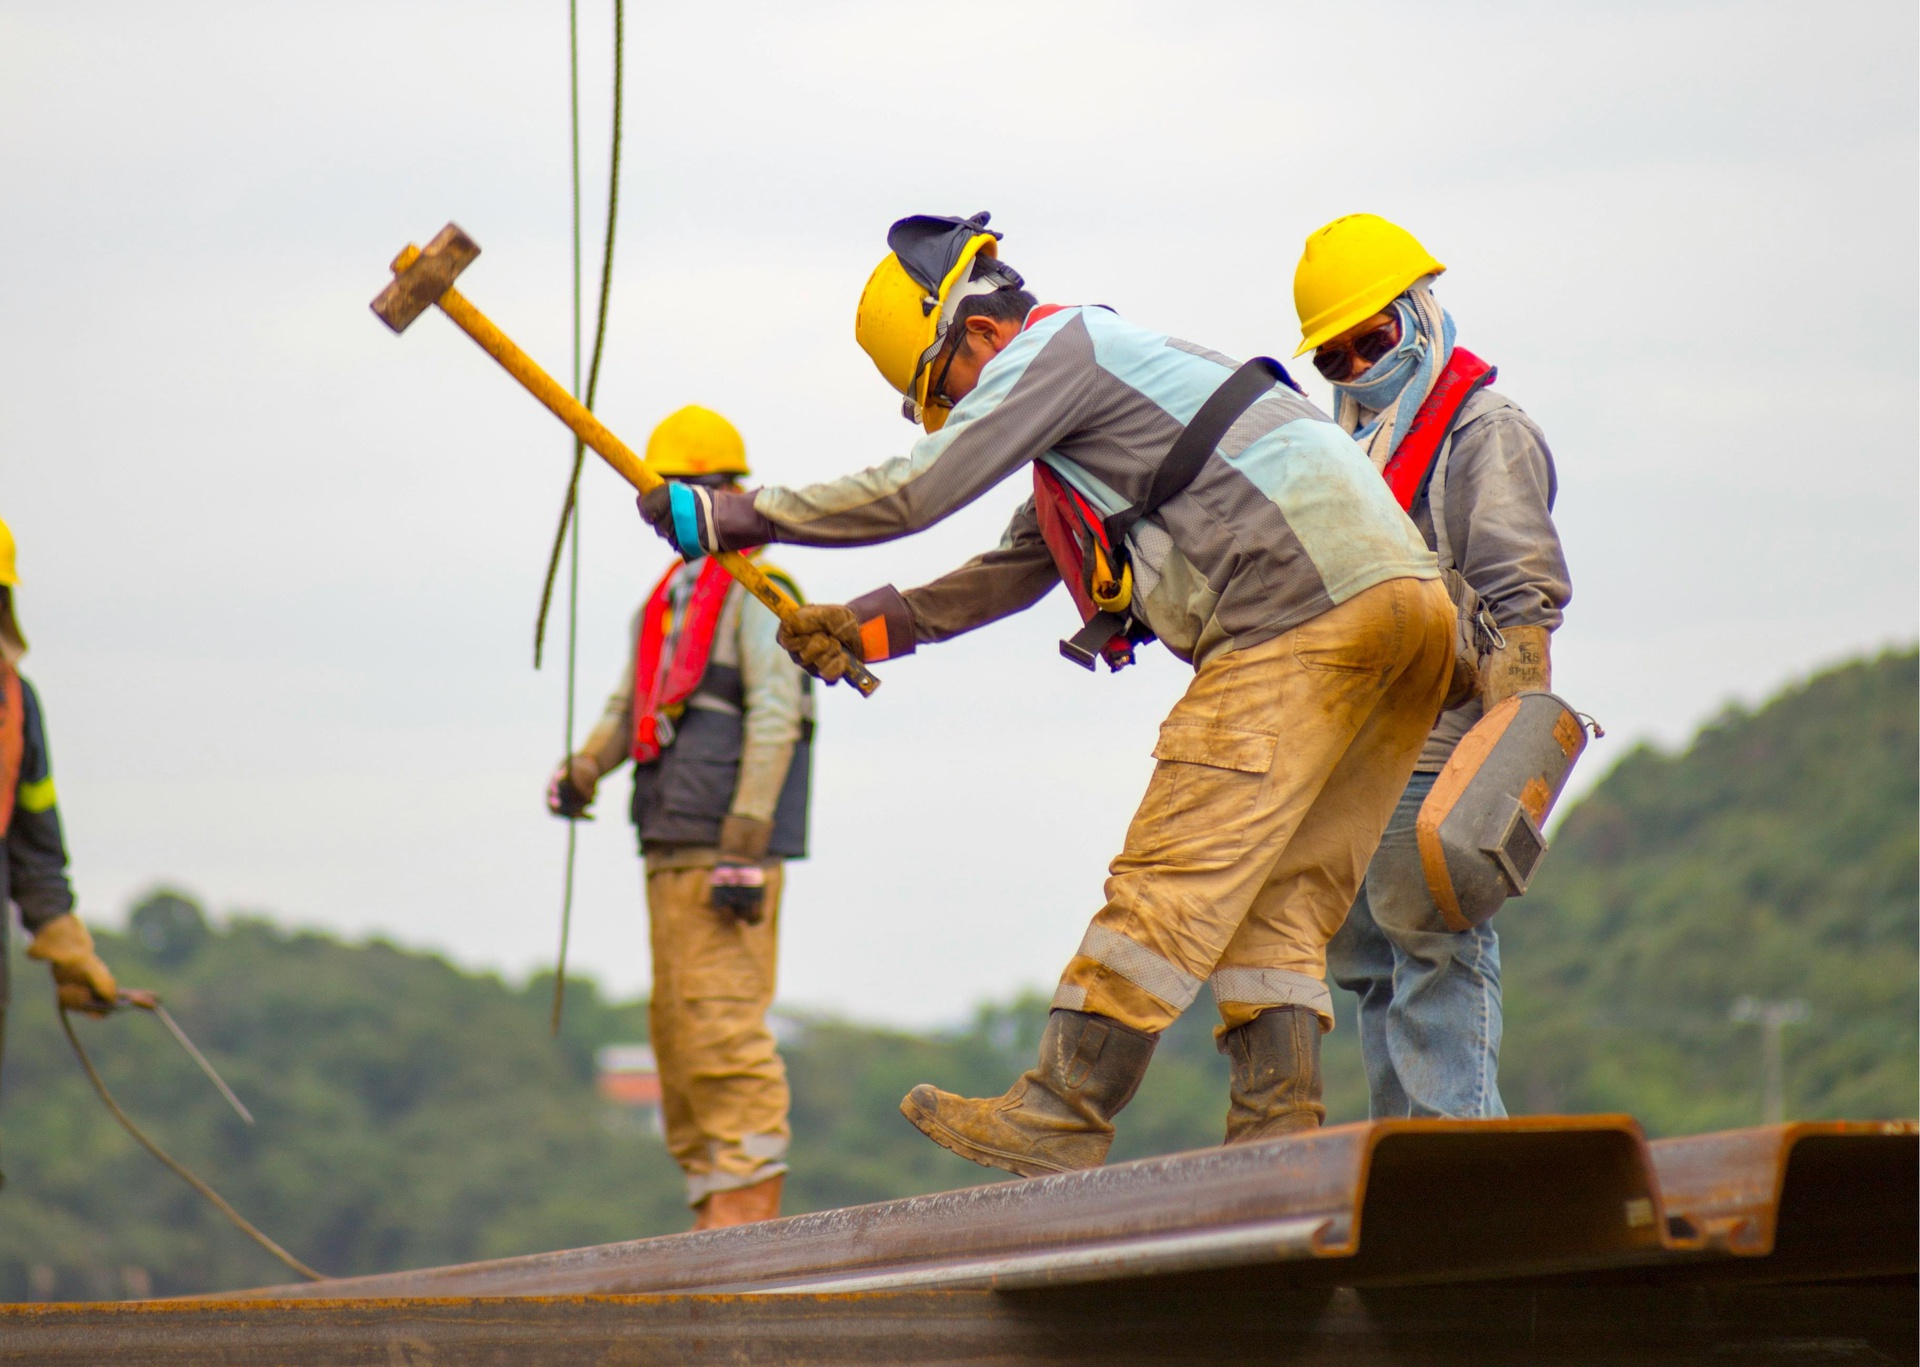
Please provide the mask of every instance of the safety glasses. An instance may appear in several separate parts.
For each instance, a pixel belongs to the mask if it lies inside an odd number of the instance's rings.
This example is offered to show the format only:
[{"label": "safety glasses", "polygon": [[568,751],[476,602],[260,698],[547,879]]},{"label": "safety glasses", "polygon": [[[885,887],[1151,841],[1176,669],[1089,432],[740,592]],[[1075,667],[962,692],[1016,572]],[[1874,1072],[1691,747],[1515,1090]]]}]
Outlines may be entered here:
[{"label": "safety glasses", "polygon": [[1402,337],[1401,326],[1397,314],[1390,314],[1379,326],[1346,340],[1324,344],[1313,353],[1312,362],[1317,371],[1329,382],[1338,383],[1346,381],[1360,362],[1369,365],[1377,362],[1400,344]]}]

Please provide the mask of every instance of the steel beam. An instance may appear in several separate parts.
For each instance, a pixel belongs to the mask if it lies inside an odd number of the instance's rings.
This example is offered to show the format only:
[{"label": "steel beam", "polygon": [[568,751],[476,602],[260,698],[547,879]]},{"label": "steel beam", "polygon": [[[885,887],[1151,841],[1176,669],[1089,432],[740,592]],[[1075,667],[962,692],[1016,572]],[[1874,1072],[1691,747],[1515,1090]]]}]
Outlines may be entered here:
[{"label": "steel beam", "polygon": [[767,1224],[463,1265],[235,1294],[277,1298],[507,1296],[1012,1286],[1103,1276],[1149,1275],[1194,1266],[1271,1262],[1297,1266],[1303,1279],[1359,1284],[1506,1277],[1653,1261],[1665,1252],[1665,1225],[1645,1140],[1629,1116],[1582,1116],[1487,1121],[1393,1121],[1328,1128],[1279,1140],[1168,1156],[1080,1172],[794,1217]]},{"label": "steel beam", "polygon": [[1284,1363],[1294,1367],[1531,1367],[1544,1362],[1602,1367],[1695,1363],[1823,1365],[1913,1363],[1919,1325],[1913,1279],[1834,1286],[1529,1288],[1496,1285],[1374,1289],[1262,1287],[1242,1279],[1157,1292],[1109,1287],[1039,1293],[911,1292],[868,1295],[599,1297],[377,1301],[172,1302],[0,1308],[0,1365],[79,1367],[110,1361],[165,1367],[218,1363],[316,1367],[509,1367],[649,1367],[653,1364],[817,1364],[1097,1364],[1101,1367]]}]

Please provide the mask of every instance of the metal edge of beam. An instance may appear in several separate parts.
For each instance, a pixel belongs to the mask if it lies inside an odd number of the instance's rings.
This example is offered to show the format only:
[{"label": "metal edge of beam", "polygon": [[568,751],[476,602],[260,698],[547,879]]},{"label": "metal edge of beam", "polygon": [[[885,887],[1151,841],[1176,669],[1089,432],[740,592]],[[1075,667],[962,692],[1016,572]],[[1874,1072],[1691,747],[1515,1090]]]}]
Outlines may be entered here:
[{"label": "metal edge of beam", "polygon": [[216,1299],[694,1293],[724,1286],[744,1290],[814,1281],[897,1276],[921,1267],[1017,1257],[1082,1246],[1205,1234],[1224,1225],[1312,1219],[1319,1226],[1313,1257],[1350,1258],[1360,1249],[1359,1219],[1375,1154],[1384,1144],[1403,1152],[1433,1136],[1448,1150],[1465,1141],[1495,1149],[1539,1136],[1613,1136],[1633,1150],[1644,1177],[1636,1186],[1658,1202],[1643,1134],[1631,1116],[1602,1115],[1479,1121],[1401,1120],[1338,1126],[1264,1142],[1157,1157],[1095,1169],[798,1216],[770,1223],[477,1263],[220,1294]]},{"label": "metal edge of beam", "polygon": [[1671,1243],[1676,1251],[1701,1251],[1742,1258],[1765,1258],[1775,1252],[1783,1197],[1792,1172],[1795,1150],[1806,1140],[1839,1139],[1904,1142],[1920,1157],[1920,1121],[1897,1121],[1804,1121],[1656,1140],[1648,1146],[1656,1175],[1667,1198]]},{"label": "metal edge of beam", "polygon": [[1331,1222],[1311,1217],[1210,1230],[1184,1235],[1067,1248],[1054,1251],[908,1269],[900,1271],[795,1282],[715,1288],[716,1293],[731,1291],[756,1294],[843,1294],[917,1290],[1019,1290],[1071,1286],[1120,1278],[1160,1276],[1310,1258],[1319,1255],[1318,1241]]}]

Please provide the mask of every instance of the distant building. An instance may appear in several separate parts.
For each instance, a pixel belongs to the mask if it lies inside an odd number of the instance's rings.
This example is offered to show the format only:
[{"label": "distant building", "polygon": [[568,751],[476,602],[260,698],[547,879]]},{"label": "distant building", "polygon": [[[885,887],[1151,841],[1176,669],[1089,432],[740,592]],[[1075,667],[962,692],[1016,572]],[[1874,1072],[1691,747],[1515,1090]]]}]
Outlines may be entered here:
[{"label": "distant building", "polygon": [[596,1052],[596,1088],[602,1099],[616,1109],[615,1114],[642,1123],[658,1134],[663,1130],[660,1108],[662,1092],[656,1057],[651,1046],[644,1044],[615,1044],[602,1047]]}]

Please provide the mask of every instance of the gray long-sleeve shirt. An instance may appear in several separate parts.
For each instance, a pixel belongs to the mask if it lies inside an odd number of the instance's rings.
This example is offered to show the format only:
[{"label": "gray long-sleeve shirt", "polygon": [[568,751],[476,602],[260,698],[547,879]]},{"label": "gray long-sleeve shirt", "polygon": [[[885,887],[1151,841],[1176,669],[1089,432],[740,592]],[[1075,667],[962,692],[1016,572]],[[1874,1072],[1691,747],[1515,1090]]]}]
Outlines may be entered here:
[{"label": "gray long-sleeve shirt", "polygon": [[[1484,389],[1468,400],[1454,427],[1440,499],[1452,562],[1480,597],[1496,625],[1559,627],[1571,595],[1570,578],[1552,513],[1558,483],[1552,455],[1540,429],[1511,399]],[[1483,711],[1477,699],[1443,715],[1424,748],[1416,769],[1436,773]],[[1416,502],[1412,517],[1429,547],[1438,548],[1431,491]]]},{"label": "gray long-sleeve shirt", "polygon": [[[894,539],[932,525],[1035,460],[1044,461],[1105,516],[1142,498],[1176,436],[1235,367],[1225,356],[1132,324],[1101,308],[1072,307],[1041,315],[983,368],[977,388],[956,405],[944,428],[917,441],[910,455],[847,477],[803,488],[763,487],[752,502],[752,526],[723,528],[731,545],[778,541],[853,546]],[[1357,446],[1301,395],[1278,384],[1240,416],[1192,483],[1129,533],[1135,611],[1174,654],[1199,664],[1218,651],[1250,647],[1318,616],[1366,589],[1395,577],[1438,578],[1434,557]],[[942,639],[1029,606],[1057,580],[1029,504],[1016,515],[1001,548],[904,597],[916,620],[909,640]]]}]

